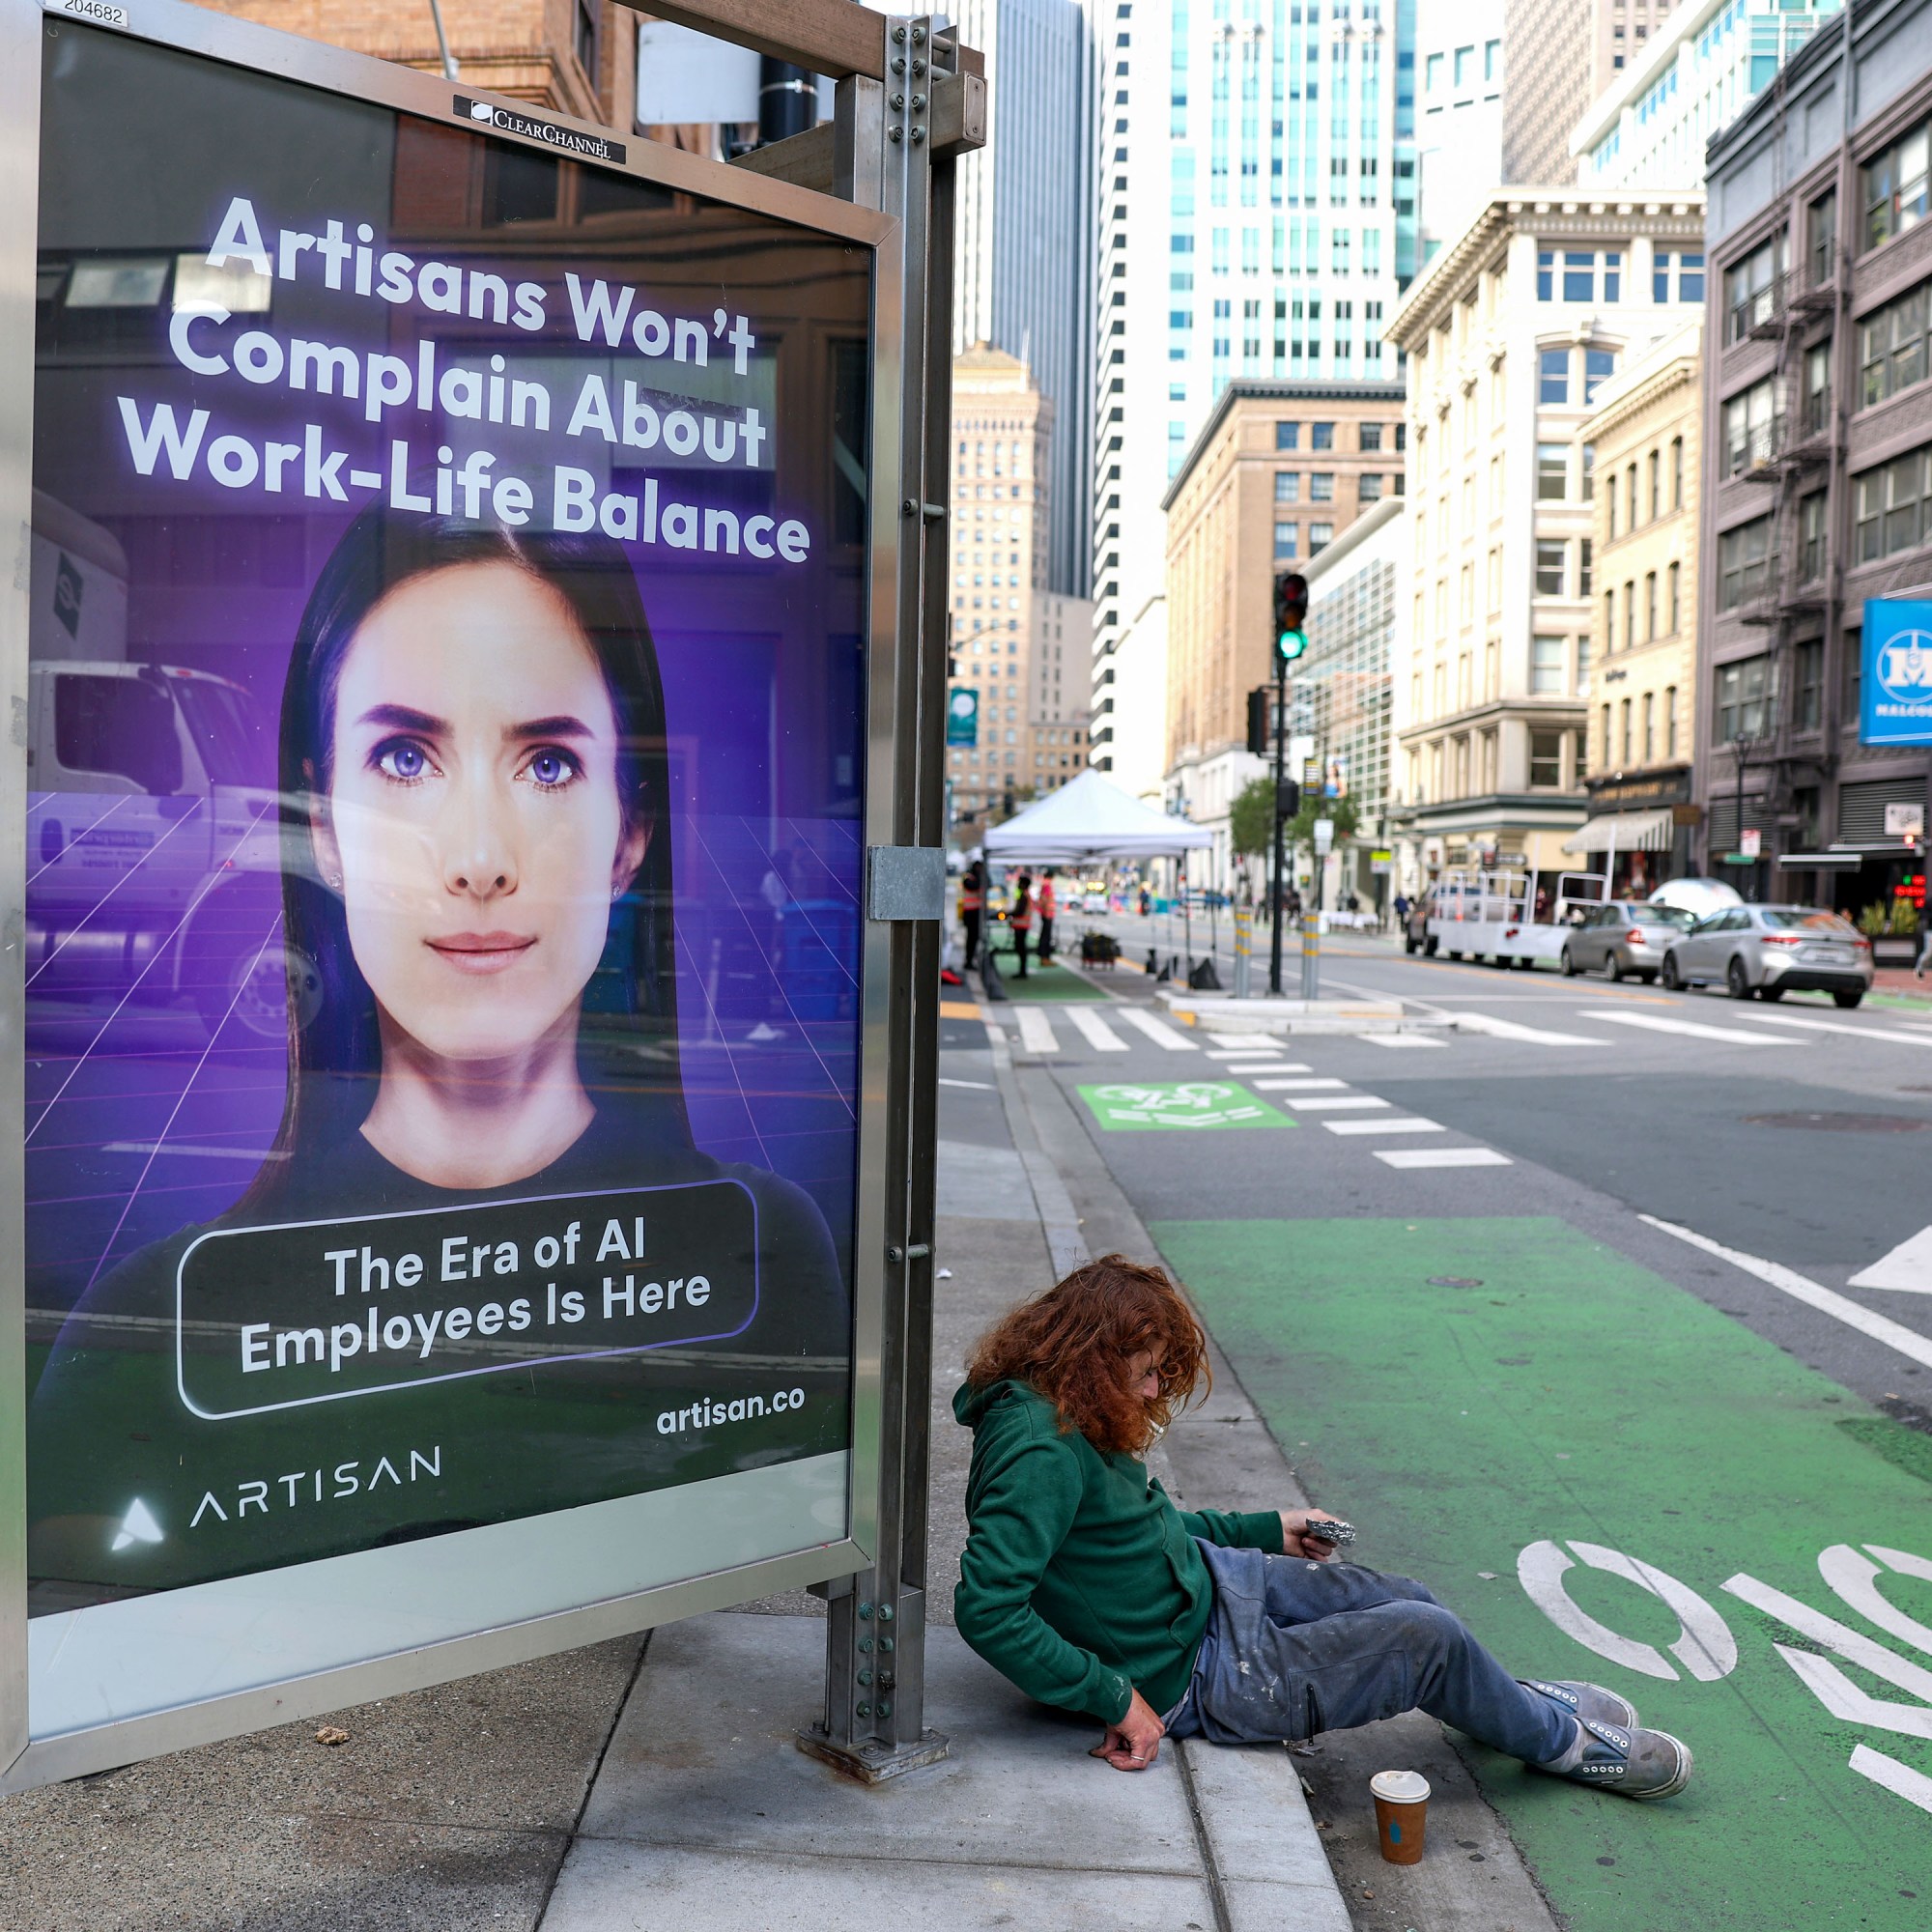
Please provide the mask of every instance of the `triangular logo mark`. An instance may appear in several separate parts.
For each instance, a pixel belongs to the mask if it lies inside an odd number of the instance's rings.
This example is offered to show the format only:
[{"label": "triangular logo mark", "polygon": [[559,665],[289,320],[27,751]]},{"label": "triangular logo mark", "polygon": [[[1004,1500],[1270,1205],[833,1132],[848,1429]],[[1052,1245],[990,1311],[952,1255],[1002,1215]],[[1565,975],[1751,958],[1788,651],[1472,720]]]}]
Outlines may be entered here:
[{"label": "triangular logo mark", "polygon": [[164,1541],[164,1534],[146,1503],[137,1497],[131,1504],[110,1546],[111,1550],[118,1552],[137,1543],[152,1545]]}]

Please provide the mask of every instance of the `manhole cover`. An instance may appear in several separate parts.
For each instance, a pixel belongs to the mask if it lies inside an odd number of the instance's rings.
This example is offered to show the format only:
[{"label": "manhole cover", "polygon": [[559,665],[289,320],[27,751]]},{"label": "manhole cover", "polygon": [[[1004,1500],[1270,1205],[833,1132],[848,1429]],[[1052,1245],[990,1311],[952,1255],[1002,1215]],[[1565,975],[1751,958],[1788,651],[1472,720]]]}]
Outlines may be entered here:
[{"label": "manhole cover", "polygon": [[1458,1289],[1470,1289],[1483,1285],[1482,1279],[1454,1277],[1444,1275],[1426,1278],[1428,1285],[1440,1286]]},{"label": "manhole cover", "polygon": [[1745,1117],[1745,1123],[1783,1128],[1867,1133],[1904,1133],[1932,1130],[1932,1121],[1889,1115],[1843,1112],[1792,1111]]}]

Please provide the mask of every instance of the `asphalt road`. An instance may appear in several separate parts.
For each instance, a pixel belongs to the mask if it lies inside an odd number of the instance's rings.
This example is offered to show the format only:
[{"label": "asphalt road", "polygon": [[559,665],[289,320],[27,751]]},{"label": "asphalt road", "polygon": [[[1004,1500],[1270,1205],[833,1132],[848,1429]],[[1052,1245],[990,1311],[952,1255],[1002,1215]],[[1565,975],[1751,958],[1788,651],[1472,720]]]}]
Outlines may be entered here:
[{"label": "asphalt road", "polygon": [[[1423,1577],[1519,1669],[1609,1681],[1699,1750],[1694,1789],[1661,1813],[1551,1785],[1482,1751],[1471,1762],[1557,1911],[1582,1932],[1690,1932],[1716,1923],[1922,1928],[1919,1874],[1932,1795],[1932,1009],[1790,998],[1777,1007],[1405,957],[1388,943],[1329,939],[1322,989],[1396,997],[1435,1024],[1423,1035],[1220,1038],[1173,1023],[1139,971],[1094,977],[1101,999],[992,1008],[1015,1056],[1056,1078],[1315,1497],[1363,1525],[1362,1560]],[[985,1027],[959,1014],[947,1041],[970,1050]],[[1895,1289],[1852,1285],[1890,1255]],[[964,1050],[947,1056],[949,1078],[976,1078]],[[1925,1234],[1923,1259],[1894,1252]]]}]

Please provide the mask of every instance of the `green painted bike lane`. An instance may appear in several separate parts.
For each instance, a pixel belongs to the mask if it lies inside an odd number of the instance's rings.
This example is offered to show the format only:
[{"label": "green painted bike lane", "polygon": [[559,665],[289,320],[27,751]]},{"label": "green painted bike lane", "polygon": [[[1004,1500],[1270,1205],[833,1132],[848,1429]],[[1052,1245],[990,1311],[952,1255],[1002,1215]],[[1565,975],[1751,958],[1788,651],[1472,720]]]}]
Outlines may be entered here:
[{"label": "green painted bike lane", "polygon": [[[1156,1221],[1152,1233],[1316,1500],[1358,1523],[1361,1561],[1426,1579],[1516,1670],[1606,1682],[1693,1747],[1697,1776],[1682,1798],[1645,1806],[1537,1776],[1471,1743],[1466,1754],[1551,1900],[1577,1932],[1710,1932],[1710,1928],[1927,1930],[1932,1916],[1932,1440],[1903,1429],[1686,1292],[1556,1219]],[[1518,1574],[1523,1551],[1538,1593],[1592,1644],[1563,1633]],[[1620,1560],[1650,1566],[1672,1607]]]}]

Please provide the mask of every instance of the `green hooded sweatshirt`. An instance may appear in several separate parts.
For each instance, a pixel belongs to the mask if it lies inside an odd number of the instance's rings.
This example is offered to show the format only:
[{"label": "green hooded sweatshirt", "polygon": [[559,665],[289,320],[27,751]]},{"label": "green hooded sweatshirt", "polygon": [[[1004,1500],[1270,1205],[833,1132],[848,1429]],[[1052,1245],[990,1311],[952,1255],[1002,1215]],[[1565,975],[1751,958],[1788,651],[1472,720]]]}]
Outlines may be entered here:
[{"label": "green hooded sweatshirt", "polygon": [[1055,1406],[1028,1384],[1008,1379],[979,1388],[964,1384],[953,1397],[955,1418],[976,1433],[967,1492],[968,1535],[954,1602],[957,1630],[977,1652],[1034,1699],[1115,1722],[1126,1714],[1135,1687],[1158,1714],[1172,1708],[1185,1690],[1212,1605],[1212,1580],[1194,1540],[1281,1552],[1282,1531],[1278,1513],[1179,1512],[1136,1456],[1100,1451],[1078,1431],[1062,1430]]}]

